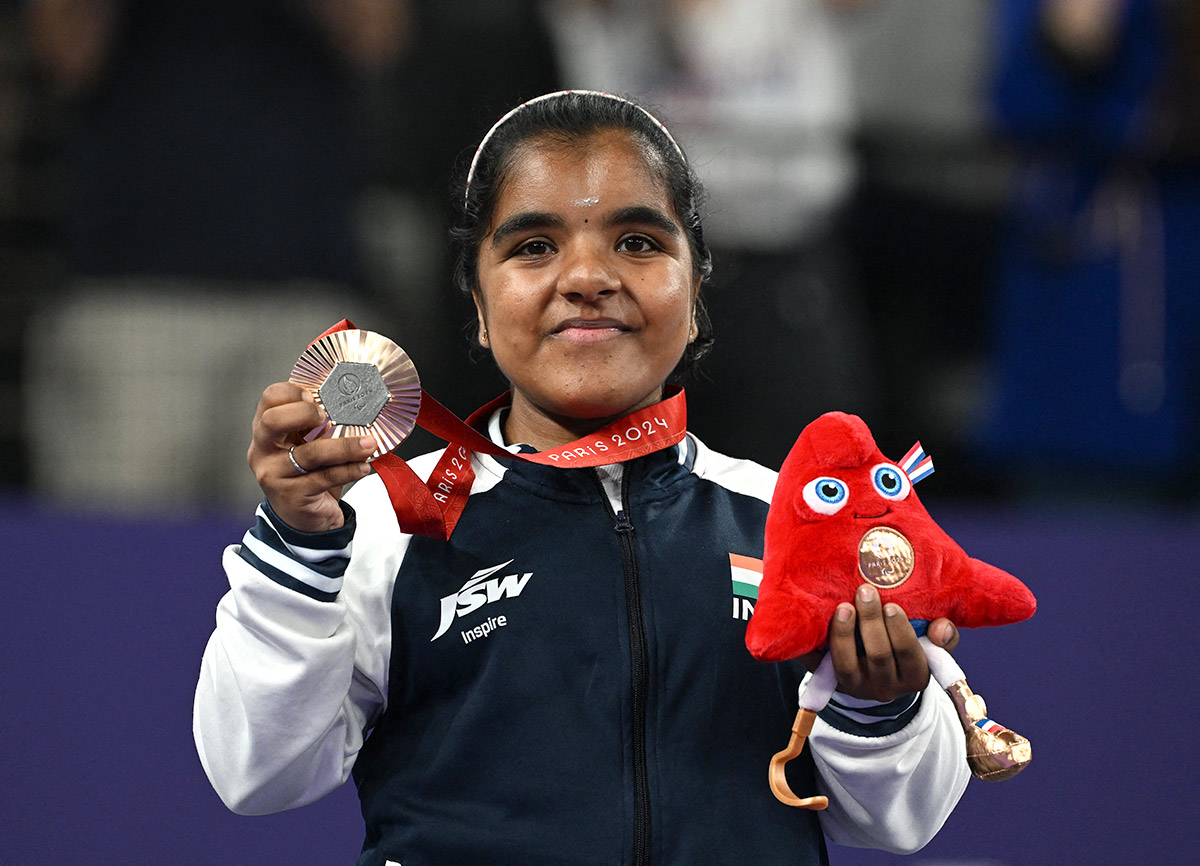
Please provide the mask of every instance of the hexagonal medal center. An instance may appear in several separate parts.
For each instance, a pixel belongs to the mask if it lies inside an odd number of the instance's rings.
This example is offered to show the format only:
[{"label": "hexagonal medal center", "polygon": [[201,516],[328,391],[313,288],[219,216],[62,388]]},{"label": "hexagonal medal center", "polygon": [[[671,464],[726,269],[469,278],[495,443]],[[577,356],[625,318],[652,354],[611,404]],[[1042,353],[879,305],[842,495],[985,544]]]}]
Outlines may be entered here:
[{"label": "hexagonal medal center", "polygon": [[382,376],[374,365],[362,362],[339,361],[334,367],[318,390],[321,401],[332,422],[339,425],[356,426],[368,426],[374,423],[380,412],[389,400],[389,394]]}]

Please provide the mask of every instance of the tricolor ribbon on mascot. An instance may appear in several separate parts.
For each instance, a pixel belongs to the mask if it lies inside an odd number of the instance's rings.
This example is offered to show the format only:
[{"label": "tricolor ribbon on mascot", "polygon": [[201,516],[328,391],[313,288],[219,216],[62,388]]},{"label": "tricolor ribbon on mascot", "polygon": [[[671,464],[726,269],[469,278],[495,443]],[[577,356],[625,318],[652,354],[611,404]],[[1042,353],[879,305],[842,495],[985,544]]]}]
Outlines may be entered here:
[{"label": "tricolor ribbon on mascot", "polygon": [[[683,389],[672,385],[670,396],[570,443],[536,453],[516,454],[493,442],[476,429],[494,412],[510,403],[512,394],[506,393],[472,413],[465,422],[422,389],[417,425],[449,443],[427,481],[422,481],[404,460],[389,452],[371,463],[385,486],[402,532],[448,540],[467,502],[475,475],[471,462],[472,451],[507,459],[568,468],[585,468],[627,461],[679,443],[686,433],[686,401]],[[316,338],[357,327],[346,318]]]}]

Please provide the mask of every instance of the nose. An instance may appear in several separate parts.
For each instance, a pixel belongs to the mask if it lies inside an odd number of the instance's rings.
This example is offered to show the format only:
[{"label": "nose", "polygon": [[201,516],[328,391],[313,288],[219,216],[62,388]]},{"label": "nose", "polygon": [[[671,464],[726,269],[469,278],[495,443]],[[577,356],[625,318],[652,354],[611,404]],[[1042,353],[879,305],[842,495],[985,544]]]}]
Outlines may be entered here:
[{"label": "nose", "polygon": [[617,293],[621,287],[621,281],[613,263],[606,254],[607,250],[597,243],[581,242],[570,246],[565,252],[557,284],[558,293],[575,302],[594,303],[604,297]]}]

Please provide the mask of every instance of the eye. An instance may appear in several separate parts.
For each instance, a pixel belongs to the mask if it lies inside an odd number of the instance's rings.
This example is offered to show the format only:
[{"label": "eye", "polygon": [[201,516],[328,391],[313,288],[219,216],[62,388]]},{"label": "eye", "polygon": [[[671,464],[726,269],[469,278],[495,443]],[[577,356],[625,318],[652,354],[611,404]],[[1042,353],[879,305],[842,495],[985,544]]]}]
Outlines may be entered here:
[{"label": "eye", "polygon": [[631,235],[623,238],[617,243],[617,250],[622,252],[637,253],[642,253],[655,251],[659,249],[658,245],[648,238],[641,235]]},{"label": "eye", "polygon": [[911,490],[911,484],[906,474],[899,468],[891,464],[879,464],[871,469],[871,478],[876,491],[885,498],[898,501],[906,498]]},{"label": "eye", "polygon": [[829,515],[837,513],[845,504],[848,499],[848,489],[844,482],[838,479],[830,477],[819,477],[808,482],[804,487],[802,493],[805,503],[814,511],[820,514]]},{"label": "eye", "polygon": [[541,239],[533,239],[522,244],[515,250],[516,254],[521,256],[536,257],[542,256],[553,252],[553,247],[548,241]]}]

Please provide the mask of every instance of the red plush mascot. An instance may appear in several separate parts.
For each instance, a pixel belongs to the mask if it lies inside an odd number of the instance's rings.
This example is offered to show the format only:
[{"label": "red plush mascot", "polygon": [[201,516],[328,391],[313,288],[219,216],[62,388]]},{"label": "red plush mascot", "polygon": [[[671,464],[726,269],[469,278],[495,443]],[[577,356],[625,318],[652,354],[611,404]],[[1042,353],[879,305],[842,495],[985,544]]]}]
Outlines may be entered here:
[{"label": "red plush mascot", "polygon": [[[782,466],[767,519],[762,582],[745,641],[756,659],[771,662],[791,659],[826,645],[828,625],[839,602],[849,601],[864,580],[878,588],[882,601],[900,604],[921,634],[930,620],[944,616],[963,627],[1008,624],[1031,617],[1037,604],[1031,592],[1016,577],[970,556],[934,522],[913,491],[912,484],[932,472],[932,463],[917,444],[898,465],[881,454],[866,424],[857,416],[831,411],[807,425]],[[967,735],[968,760],[975,776],[996,781],[1018,773],[1031,760],[1028,740],[988,719],[982,698],[969,690],[961,669],[949,654],[921,636],[933,677],[951,695]],[[836,683],[828,653],[803,690],[790,744],[770,761],[770,784],[776,796],[786,804],[808,808],[825,808],[825,797],[796,798],[787,784],[782,767],[800,753],[818,711],[826,705]]]}]

